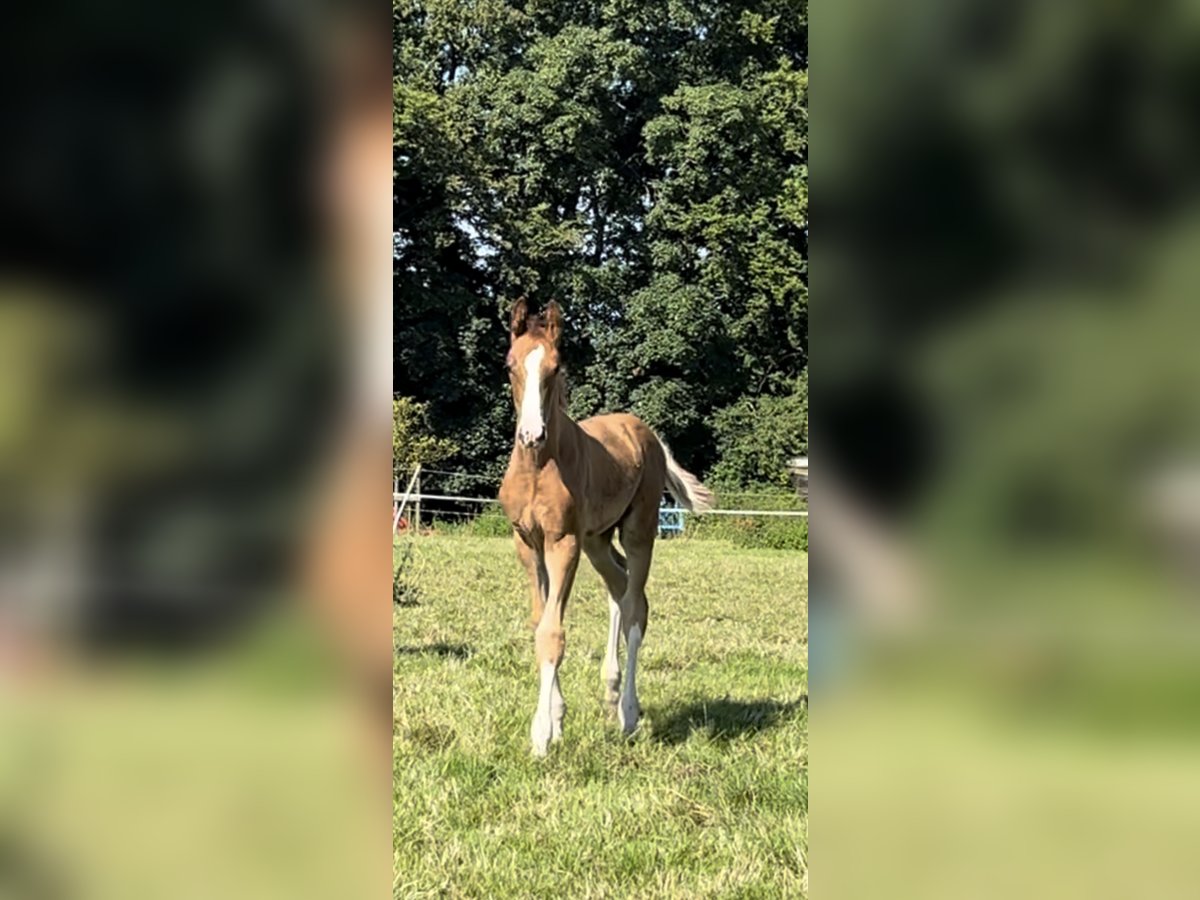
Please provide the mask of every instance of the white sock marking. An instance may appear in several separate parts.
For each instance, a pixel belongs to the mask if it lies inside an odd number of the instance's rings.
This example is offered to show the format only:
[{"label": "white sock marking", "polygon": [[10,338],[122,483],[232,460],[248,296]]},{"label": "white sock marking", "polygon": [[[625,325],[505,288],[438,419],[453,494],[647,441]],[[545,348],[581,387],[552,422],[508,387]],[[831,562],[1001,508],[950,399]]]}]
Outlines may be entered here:
[{"label": "white sock marking", "polygon": [[634,625],[629,631],[627,643],[627,653],[625,681],[618,709],[618,716],[621,727],[625,734],[631,734],[637,726],[639,710],[639,705],[636,692],[636,677],[637,657],[642,639],[642,633],[639,625]]},{"label": "white sock marking", "polygon": [[539,757],[546,754],[553,730],[552,705],[554,692],[556,688],[556,672],[553,663],[548,662],[543,664],[540,671],[541,679],[538,704],[531,727],[532,752]]},{"label": "white sock marking", "polygon": [[610,620],[607,645],[601,674],[603,685],[607,691],[615,690],[619,686],[620,674],[618,653],[619,647],[620,623],[620,606],[618,600],[609,595]]},{"label": "white sock marking", "polygon": [[551,742],[562,740],[562,728],[565,711],[565,702],[562,695],[558,677],[556,672],[553,681],[550,710],[551,718]]}]

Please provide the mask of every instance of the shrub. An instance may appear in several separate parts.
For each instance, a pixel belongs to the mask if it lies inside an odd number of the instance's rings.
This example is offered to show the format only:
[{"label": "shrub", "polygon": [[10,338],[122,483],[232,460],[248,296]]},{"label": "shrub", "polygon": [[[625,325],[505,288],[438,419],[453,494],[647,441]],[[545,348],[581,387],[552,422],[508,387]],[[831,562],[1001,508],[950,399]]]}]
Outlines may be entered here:
[{"label": "shrub", "polygon": [[479,515],[459,522],[452,522],[444,520],[435,520],[433,527],[438,533],[463,535],[478,537],[506,537],[512,534],[512,527],[500,506],[491,506]]},{"label": "shrub", "polygon": [[740,530],[733,541],[737,546],[788,550],[808,551],[808,521],[806,517],[764,518],[749,520],[749,526]]},{"label": "shrub", "polygon": [[738,484],[762,483],[785,487],[789,480],[786,463],[789,458],[804,454],[808,448],[808,380],[806,371],[792,381],[778,386],[779,393],[759,396],[744,395],[731,405],[717,411],[712,419],[717,448],[718,462],[709,474],[712,481]]},{"label": "shrub", "polygon": [[466,528],[468,534],[480,537],[506,537],[512,535],[512,526],[507,517],[499,506],[491,506],[482,514],[469,521]]},{"label": "shrub", "polygon": [[[722,515],[689,515],[685,517],[685,536],[695,539],[727,540],[740,547],[798,550],[808,550],[808,522],[806,517],[755,515],[736,516]],[[717,497],[719,509],[740,509],[766,511],[804,511],[807,503],[791,489],[757,483],[739,486],[728,482],[714,482],[713,487]]]},{"label": "shrub", "polygon": [[459,448],[454,442],[434,436],[428,422],[427,405],[402,396],[393,398],[393,472],[397,475],[408,475],[417,464],[433,465],[453,455]]},{"label": "shrub", "polygon": [[700,516],[689,515],[685,520],[685,535],[693,539],[706,540],[727,540],[739,547],[808,551],[808,520],[804,517],[748,517]]}]

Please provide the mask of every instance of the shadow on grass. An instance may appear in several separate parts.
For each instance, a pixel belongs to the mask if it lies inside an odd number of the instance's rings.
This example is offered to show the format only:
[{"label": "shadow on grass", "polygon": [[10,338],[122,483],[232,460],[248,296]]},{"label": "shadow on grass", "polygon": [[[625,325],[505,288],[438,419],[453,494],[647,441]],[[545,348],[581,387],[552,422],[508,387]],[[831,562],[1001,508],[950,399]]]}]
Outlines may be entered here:
[{"label": "shadow on grass", "polygon": [[395,648],[395,656],[413,656],[426,655],[463,660],[475,654],[474,648],[466,644],[449,644],[440,642],[432,644],[399,646]]},{"label": "shadow on grass", "polygon": [[675,711],[663,710],[649,716],[653,725],[653,738],[656,742],[671,745],[683,743],[695,732],[705,732],[716,741],[727,742],[744,735],[756,734],[782,724],[808,707],[808,697],[806,693],[796,700],[784,702],[769,700],[740,701],[727,698],[695,702]]}]

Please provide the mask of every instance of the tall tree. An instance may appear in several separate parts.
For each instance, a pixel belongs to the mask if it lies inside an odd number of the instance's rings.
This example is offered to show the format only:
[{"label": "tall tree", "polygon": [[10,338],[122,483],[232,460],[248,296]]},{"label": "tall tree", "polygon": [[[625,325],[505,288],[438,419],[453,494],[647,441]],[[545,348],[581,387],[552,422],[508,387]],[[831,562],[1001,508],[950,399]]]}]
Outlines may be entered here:
[{"label": "tall tree", "polygon": [[[725,3],[537,0],[507,3],[496,0],[393,0],[395,47],[396,390],[427,403],[438,431],[461,447],[456,464],[479,471],[498,471],[509,444],[510,414],[502,370],[503,308],[522,292],[539,302],[557,297],[568,312],[574,415],[632,408],[660,432],[687,465],[707,471],[740,440],[736,431],[718,436],[718,425],[761,397],[806,397],[807,331],[807,12],[804,0],[737,0]],[[806,428],[791,414],[775,417],[776,433],[792,455],[805,449]],[[770,417],[779,403],[755,406]]]}]

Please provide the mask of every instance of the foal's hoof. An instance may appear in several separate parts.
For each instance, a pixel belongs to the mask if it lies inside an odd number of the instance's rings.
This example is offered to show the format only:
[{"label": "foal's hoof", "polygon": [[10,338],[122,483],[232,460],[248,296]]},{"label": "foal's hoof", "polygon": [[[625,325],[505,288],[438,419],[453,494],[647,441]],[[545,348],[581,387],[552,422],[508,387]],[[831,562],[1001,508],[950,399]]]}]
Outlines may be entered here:
[{"label": "foal's hoof", "polygon": [[531,736],[532,754],[539,758],[546,756],[553,734],[553,728],[551,720],[535,717],[531,729]]},{"label": "foal's hoof", "polygon": [[627,736],[632,734],[636,729],[641,712],[640,707],[636,699],[631,697],[623,697],[617,707],[618,720],[623,734]]}]

